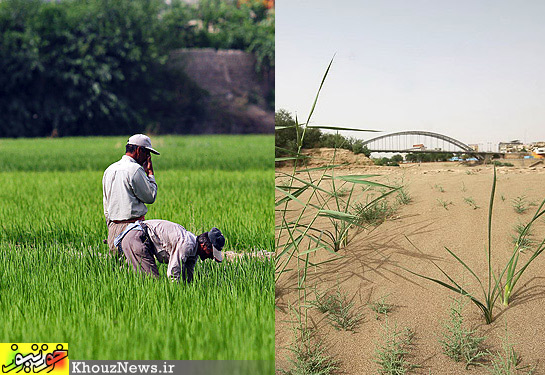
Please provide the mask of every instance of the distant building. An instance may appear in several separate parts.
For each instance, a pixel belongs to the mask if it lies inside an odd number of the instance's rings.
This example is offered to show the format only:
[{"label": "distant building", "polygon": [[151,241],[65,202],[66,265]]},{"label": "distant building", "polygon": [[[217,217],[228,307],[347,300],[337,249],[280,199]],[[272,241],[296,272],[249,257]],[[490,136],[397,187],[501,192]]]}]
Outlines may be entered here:
[{"label": "distant building", "polygon": [[545,147],[545,141],[540,141],[538,142],[532,142],[529,146],[530,149],[539,148]]},{"label": "distant building", "polygon": [[479,149],[479,145],[477,144],[468,144],[468,145],[473,151],[477,151],[478,153]]},{"label": "distant building", "polygon": [[499,152],[506,153],[521,152],[525,150],[525,145],[519,140],[514,140],[510,142],[500,142],[498,148],[499,146]]},{"label": "distant building", "polygon": [[537,158],[544,158],[545,156],[545,142],[534,142],[530,144],[528,148],[532,151],[532,155]]},{"label": "distant building", "polygon": [[422,151],[426,150],[426,148],[424,144],[415,144],[417,145],[413,145],[412,148],[414,150],[418,150]]}]

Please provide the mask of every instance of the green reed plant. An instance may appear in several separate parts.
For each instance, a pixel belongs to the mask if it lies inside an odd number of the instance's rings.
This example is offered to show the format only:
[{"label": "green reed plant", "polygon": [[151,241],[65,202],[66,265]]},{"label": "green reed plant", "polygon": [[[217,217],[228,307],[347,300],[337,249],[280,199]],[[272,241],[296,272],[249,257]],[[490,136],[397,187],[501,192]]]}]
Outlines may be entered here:
[{"label": "green reed plant", "polygon": [[[337,179],[344,185],[349,183],[351,187],[350,192],[345,199],[331,199],[334,204],[326,203],[326,209],[319,215],[327,217],[334,229],[332,230],[320,229],[332,245],[333,250],[336,252],[346,245],[348,241],[348,233],[351,228],[356,227],[362,227],[361,215],[368,211],[373,211],[374,207],[383,205],[388,208],[388,203],[385,198],[397,189],[367,180],[377,175],[347,175],[345,176],[337,176]],[[353,204],[354,192],[356,185],[363,185],[369,187],[379,187],[381,191],[377,198],[373,199],[371,203],[363,206],[359,203]],[[331,185],[336,193],[338,181],[336,183],[333,174],[325,176],[331,180]],[[321,201],[322,197],[319,193],[318,200]]]},{"label": "green reed plant", "polygon": [[[337,130],[374,131],[323,126],[319,127],[309,125],[324,83],[332,64],[332,58],[323,77],[306,122],[301,124],[296,117],[295,124],[285,127],[276,127],[277,131],[292,126],[296,131],[297,150],[287,157],[275,158],[276,162],[291,163],[292,167],[290,172],[277,171],[275,188],[278,194],[275,203],[278,224],[276,228],[276,281],[284,272],[296,270],[299,290],[305,300],[306,292],[304,286],[307,275],[307,271],[310,266],[319,266],[325,262],[311,262],[310,255],[318,251],[328,251],[334,253],[347,243],[349,230],[358,225],[356,216],[350,213],[354,189],[354,185],[370,185],[388,188],[390,187],[368,180],[375,175],[338,175],[337,170],[341,165],[336,164],[336,151],[331,160],[326,162],[323,167],[308,168],[308,157],[301,152],[306,130],[314,128]],[[323,224],[317,225],[318,218],[326,218],[334,229],[323,228]],[[350,193],[346,196],[347,188]]]},{"label": "green reed plant", "polygon": [[[545,248],[545,238],[536,248],[536,249],[526,261],[522,262],[522,266],[518,269],[520,257],[520,241],[515,245],[510,258],[500,273],[496,275],[492,270],[492,218],[494,198],[496,186],[496,170],[494,167],[494,174],[489,206],[488,223],[488,236],[486,256],[488,268],[486,283],[460,258],[452,251],[445,246],[446,251],[466,270],[475,278],[479,285],[482,293],[482,298],[478,298],[476,293],[468,291],[457,282],[436,263],[432,259],[432,263],[448,280],[448,282],[435,278],[430,277],[405,269],[409,272],[417,276],[433,282],[462,295],[469,297],[472,302],[481,310],[487,324],[491,323],[494,319],[493,310],[498,299],[502,299],[504,305],[508,305],[509,299],[516,284],[524,272],[535,258],[541,254]],[[524,236],[530,229],[535,221],[545,213],[544,205],[545,199],[538,208],[535,214],[523,231],[520,236]],[[412,245],[418,248],[407,238]]]},{"label": "green reed plant", "polygon": [[519,236],[515,244],[512,255],[506,266],[504,271],[506,274],[506,281],[504,286],[503,301],[503,305],[508,305],[510,297],[514,288],[521,276],[533,260],[545,250],[545,238],[537,245],[534,251],[526,262],[517,270],[521,253],[530,245],[528,237],[531,235],[532,226],[536,220],[538,220],[545,212],[544,207],[545,203],[544,199],[538,207],[533,217],[523,230],[519,232]]},{"label": "green reed plant", "polygon": [[[290,156],[275,158],[275,162],[289,165],[287,171],[278,169],[275,176],[275,187],[276,191],[275,204],[276,223],[275,230],[275,277],[276,283],[287,272],[293,273],[297,281],[298,300],[297,311],[301,318],[300,327],[308,328],[308,309],[310,305],[307,298],[307,278],[309,269],[322,266],[341,257],[336,252],[346,245],[351,229],[359,226],[356,216],[351,213],[355,186],[376,186],[381,188],[392,189],[385,185],[370,180],[376,175],[344,175],[337,172],[342,164],[338,164],[335,151],[331,160],[325,161],[323,166],[311,168],[308,162],[311,157],[301,153],[306,131],[313,128],[336,130],[374,131],[368,130],[315,126],[311,126],[310,122],[326,78],[331,67],[332,58],[323,77],[306,121],[301,124],[296,116],[295,124],[285,127],[276,126],[276,131],[291,127],[295,129],[296,151],[281,150]],[[314,366],[307,372],[306,360],[298,361],[302,366],[294,366],[302,370],[301,374],[326,374],[334,370],[336,365],[329,361],[324,348],[318,347],[309,358],[311,363],[319,362],[318,369],[313,371]],[[326,260],[316,261],[311,256],[319,252],[328,252],[333,256]],[[324,227],[323,220],[328,221],[331,227]]]}]

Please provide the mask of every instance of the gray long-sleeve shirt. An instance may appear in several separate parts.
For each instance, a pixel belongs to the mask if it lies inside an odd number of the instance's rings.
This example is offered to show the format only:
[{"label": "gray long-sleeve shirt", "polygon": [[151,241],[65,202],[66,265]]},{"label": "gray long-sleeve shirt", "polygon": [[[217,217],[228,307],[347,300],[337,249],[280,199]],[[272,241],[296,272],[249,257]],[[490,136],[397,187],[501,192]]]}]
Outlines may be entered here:
[{"label": "gray long-sleeve shirt", "polygon": [[155,201],[157,193],[157,185],[153,175],[148,177],[143,168],[130,156],[124,155],[121,160],[109,166],[104,173],[103,178],[103,198],[104,214],[107,220],[118,221],[141,217],[147,213],[147,208],[145,203],[150,204]]},{"label": "gray long-sleeve shirt", "polygon": [[187,230],[179,224],[164,220],[147,220],[143,222],[147,227],[150,239],[153,243],[157,252],[156,257],[164,262],[168,262],[167,275],[174,280],[178,280],[182,274],[184,281],[187,277],[188,282],[192,280],[195,263],[197,259],[197,239],[195,235]]}]

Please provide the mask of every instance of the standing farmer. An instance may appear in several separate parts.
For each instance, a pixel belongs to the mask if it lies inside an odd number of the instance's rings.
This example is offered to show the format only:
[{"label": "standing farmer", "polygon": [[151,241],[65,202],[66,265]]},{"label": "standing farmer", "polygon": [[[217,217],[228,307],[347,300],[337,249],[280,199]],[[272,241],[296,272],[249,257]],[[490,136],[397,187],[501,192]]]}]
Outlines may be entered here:
[{"label": "standing farmer", "polygon": [[135,271],[146,273],[155,277],[159,277],[159,273],[156,265],[155,258],[162,263],[168,263],[167,276],[176,281],[181,277],[183,281],[191,282],[196,261],[199,256],[201,260],[214,259],[219,263],[224,259],[221,251],[225,243],[225,239],[220,230],[214,227],[209,231],[196,236],[177,223],[164,220],[147,220],[129,224],[126,228],[115,240],[115,244],[118,248],[119,252],[124,254],[127,262]]},{"label": "standing farmer", "polygon": [[151,147],[151,140],[147,135],[137,134],[129,138],[126,147],[126,152],[120,161],[114,163],[107,168],[103,176],[103,199],[104,213],[108,229],[108,245],[113,255],[117,253],[114,243],[115,238],[122,232],[129,223],[133,223],[139,220],[143,220],[147,210],[146,203],[151,204],[155,201],[157,193],[157,185],[155,181],[151,157],[151,153],[159,155],[157,151]]}]

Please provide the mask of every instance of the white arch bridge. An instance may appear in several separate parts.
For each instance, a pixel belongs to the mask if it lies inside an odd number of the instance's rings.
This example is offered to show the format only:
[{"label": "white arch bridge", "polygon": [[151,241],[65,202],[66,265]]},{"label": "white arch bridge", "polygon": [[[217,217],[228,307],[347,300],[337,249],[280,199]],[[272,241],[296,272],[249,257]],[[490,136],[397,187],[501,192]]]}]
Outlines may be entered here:
[{"label": "white arch bridge", "polygon": [[478,151],[463,142],[442,134],[425,131],[404,131],[382,135],[362,142],[371,152],[406,153],[416,153],[420,152],[464,154],[471,155],[482,160],[496,156],[500,157],[503,153]]}]

